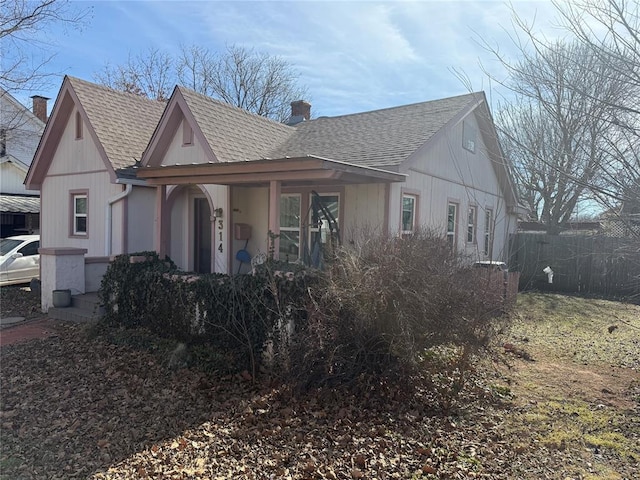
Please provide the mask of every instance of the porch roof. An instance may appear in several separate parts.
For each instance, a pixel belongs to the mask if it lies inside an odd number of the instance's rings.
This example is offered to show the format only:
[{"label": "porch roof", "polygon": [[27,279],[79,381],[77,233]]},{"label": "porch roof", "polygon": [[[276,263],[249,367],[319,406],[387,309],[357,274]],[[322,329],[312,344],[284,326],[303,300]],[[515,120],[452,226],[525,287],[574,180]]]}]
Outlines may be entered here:
[{"label": "porch roof", "polygon": [[239,162],[234,162],[163,166],[155,167],[141,167],[137,169],[137,176],[152,185],[207,184],[257,186],[267,185],[272,181],[281,181],[282,186],[290,186],[331,184],[386,183],[405,181],[407,175],[387,170],[348,163],[314,156],[291,158],[267,159]]}]

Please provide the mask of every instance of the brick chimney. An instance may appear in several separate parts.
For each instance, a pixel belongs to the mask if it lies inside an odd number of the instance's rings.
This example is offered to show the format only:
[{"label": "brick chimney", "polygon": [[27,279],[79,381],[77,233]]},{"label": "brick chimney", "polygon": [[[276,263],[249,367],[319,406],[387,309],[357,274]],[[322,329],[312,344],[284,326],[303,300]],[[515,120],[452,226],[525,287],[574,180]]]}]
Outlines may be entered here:
[{"label": "brick chimney", "polygon": [[291,103],[291,116],[286,124],[290,125],[294,125],[303,121],[310,119],[311,111],[311,104],[303,100],[298,100]]},{"label": "brick chimney", "polygon": [[46,123],[48,118],[47,113],[47,103],[49,98],[37,95],[32,96],[33,105],[32,110],[34,115],[38,118],[44,123]]}]

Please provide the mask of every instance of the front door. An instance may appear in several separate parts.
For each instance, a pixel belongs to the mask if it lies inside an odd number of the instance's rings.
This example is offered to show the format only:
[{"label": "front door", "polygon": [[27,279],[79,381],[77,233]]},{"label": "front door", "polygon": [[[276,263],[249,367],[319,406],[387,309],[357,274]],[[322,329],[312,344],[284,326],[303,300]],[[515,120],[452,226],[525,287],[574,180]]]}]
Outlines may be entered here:
[{"label": "front door", "polygon": [[211,212],[207,198],[194,198],[194,205],[194,271],[198,273],[211,273],[211,262],[212,256],[211,243]]}]

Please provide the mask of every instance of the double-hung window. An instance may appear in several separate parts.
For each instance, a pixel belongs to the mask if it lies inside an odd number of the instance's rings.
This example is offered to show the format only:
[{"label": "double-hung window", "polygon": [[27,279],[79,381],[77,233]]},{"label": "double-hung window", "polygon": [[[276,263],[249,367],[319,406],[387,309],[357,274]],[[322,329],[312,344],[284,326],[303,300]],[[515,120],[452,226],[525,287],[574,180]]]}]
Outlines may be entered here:
[{"label": "double-hung window", "polygon": [[475,243],[476,239],[476,224],[477,208],[474,206],[470,206],[468,210],[467,231],[467,243]]},{"label": "double-hung window", "polygon": [[339,220],[340,204],[340,193],[321,193],[317,195],[311,194],[308,190],[297,193],[285,193],[280,196],[280,222],[279,255],[280,260],[294,262],[299,260],[318,266],[321,262],[322,250],[332,239],[332,231],[335,231],[336,224]]},{"label": "double-hung window", "polygon": [[300,240],[301,212],[301,194],[282,194],[280,202],[280,241],[279,256],[281,260],[295,261],[299,258]]},{"label": "double-hung window", "polygon": [[491,254],[492,235],[493,223],[493,211],[490,209],[486,209],[485,212],[484,237],[484,254],[488,256]]},{"label": "double-hung window", "polygon": [[456,242],[457,230],[457,211],[458,207],[456,203],[448,202],[447,217],[447,230],[446,234],[447,240],[451,247],[455,247]]},{"label": "double-hung window", "polygon": [[409,195],[405,194],[402,198],[402,234],[410,234],[414,233],[416,224],[416,213],[417,197],[414,195]]},{"label": "double-hung window", "polygon": [[77,193],[72,195],[72,200],[73,216],[72,220],[73,224],[72,229],[72,234],[75,236],[86,236],[88,231],[88,198],[86,193]]}]

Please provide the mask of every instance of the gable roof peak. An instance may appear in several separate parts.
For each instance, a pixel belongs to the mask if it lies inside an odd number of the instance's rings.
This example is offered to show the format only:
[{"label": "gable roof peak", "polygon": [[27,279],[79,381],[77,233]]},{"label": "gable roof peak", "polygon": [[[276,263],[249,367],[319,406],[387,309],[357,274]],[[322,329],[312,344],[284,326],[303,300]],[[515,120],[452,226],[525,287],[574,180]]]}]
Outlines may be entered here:
[{"label": "gable roof peak", "polygon": [[294,132],[294,128],[262,116],[257,115],[230,104],[197,92],[183,86],[176,86],[169,100],[169,104],[152,135],[142,160],[143,165],[156,165],[161,161],[167,150],[170,139],[178,125],[179,117],[175,115],[176,108],[180,109],[185,120],[190,123],[196,137],[203,147],[212,162],[230,162],[261,159],[265,157],[267,152],[279,145]]},{"label": "gable roof peak", "polygon": [[142,155],[149,139],[167,103],[128,93],[115,90],[108,87],[66,75],[57,96],[51,115],[37,149],[26,180],[29,189],[38,189],[45,177],[48,169],[72,113],[76,108],[87,125],[88,138],[93,140],[106,167],[114,181]]},{"label": "gable roof peak", "polygon": [[176,85],[175,89],[179,91],[188,102],[188,98],[195,99],[213,104],[223,109],[228,109],[233,114],[244,115],[248,117],[257,119],[257,121],[266,122],[276,125],[279,127],[292,128],[283,123],[279,122],[268,117],[262,116],[232,104],[212,97],[201,93],[181,85]]}]

